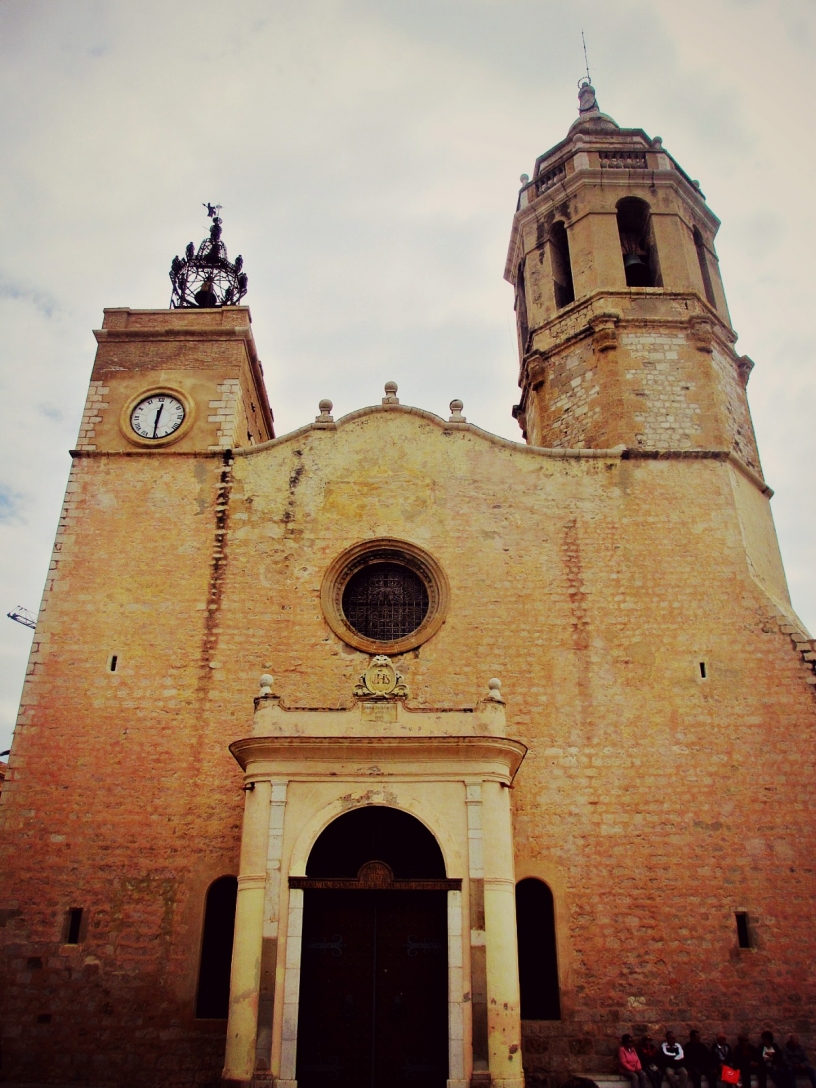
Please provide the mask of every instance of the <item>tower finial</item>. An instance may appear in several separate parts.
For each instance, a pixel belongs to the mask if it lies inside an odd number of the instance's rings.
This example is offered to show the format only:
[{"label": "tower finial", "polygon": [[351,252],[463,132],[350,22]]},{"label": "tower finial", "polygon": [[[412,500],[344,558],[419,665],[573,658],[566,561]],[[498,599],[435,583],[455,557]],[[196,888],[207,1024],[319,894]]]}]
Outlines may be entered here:
[{"label": "tower finial", "polygon": [[597,100],[595,90],[591,83],[586,80],[583,77],[579,83],[579,111],[580,119],[591,115],[600,116],[600,111]]},{"label": "tower finial", "polygon": [[591,80],[585,36],[582,28],[581,33],[585,64],[586,75],[581,77],[578,83],[579,89],[579,114],[582,118],[587,115],[600,113],[594,88]]}]

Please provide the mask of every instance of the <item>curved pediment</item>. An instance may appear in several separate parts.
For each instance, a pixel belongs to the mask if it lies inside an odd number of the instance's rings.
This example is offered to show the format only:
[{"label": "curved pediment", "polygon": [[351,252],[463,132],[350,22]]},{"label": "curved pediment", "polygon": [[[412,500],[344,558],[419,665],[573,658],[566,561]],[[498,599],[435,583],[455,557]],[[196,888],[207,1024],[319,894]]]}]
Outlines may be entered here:
[{"label": "curved pediment", "polygon": [[624,447],[616,447],[612,449],[568,449],[536,447],[507,439],[479,427],[465,420],[452,418],[447,420],[428,410],[396,403],[383,403],[354,410],[335,421],[322,421],[319,416],[314,422],[271,440],[255,445],[237,448],[233,451],[236,456],[251,457],[267,450],[295,442],[309,434],[331,431],[339,433],[351,425],[365,419],[376,425],[387,425],[389,420],[411,418],[418,422],[429,423],[443,433],[464,432],[482,440],[488,445],[511,450],[527,456],[559,459],[584,458],[594,459],[619,458]]}]

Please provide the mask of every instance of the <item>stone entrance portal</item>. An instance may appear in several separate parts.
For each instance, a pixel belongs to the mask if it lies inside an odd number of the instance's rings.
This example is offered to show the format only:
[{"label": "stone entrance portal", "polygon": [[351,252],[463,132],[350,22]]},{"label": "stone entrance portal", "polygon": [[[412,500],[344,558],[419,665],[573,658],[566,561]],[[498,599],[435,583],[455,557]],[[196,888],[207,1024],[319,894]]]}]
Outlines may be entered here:
[{"label": "stone entrance portal", "polygon": [[487,697],[467,709],[412,707],[397,674],[391,692],[373,692],[390,661],[377,657],[354,690],[354,703],[338,709],[288,707],[264,674],[250,736],[230,746],[245,772],[246,795],[236,913],[223,1084],[235,1088],[314,1088],[318,1083],[365,1088],[474,1088],[522,1088],[510,787],[526,749],[506,736],[505,711],[497,680],[490,681]]},{"label": "stone entrance portal", "polygon": [[448,981],[447,892],[460,889],[461,880],[446,880],[442,854],[434,838],[418,820],[403,811],[378,806],[359,809],[341,816],[324,830],[311,853],[305,878],[290,878],[290,885],[304,889],[304,907],[297,1045],[297,1081],[300,1088],[321,1088],[329,1079],[340,1088],[403,1088],[420,1082],[431,1088],[444,1088],[448,1077]]}]

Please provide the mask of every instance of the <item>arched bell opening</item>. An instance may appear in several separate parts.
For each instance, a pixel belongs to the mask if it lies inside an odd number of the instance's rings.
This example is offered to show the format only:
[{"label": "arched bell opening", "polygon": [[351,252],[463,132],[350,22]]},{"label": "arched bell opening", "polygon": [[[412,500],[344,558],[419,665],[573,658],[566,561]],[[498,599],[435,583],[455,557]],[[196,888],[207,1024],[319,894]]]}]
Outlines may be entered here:
[{"label": "arched bell opening", "polygon": [[557,308],[562,308],[575,300],[575,295],[570,255],[568,235],[565,224],[561,221],[557,221],[552,226],[550,233],[551,257],[555,303]]},{"label": "arched bell opening", "polygon": [[661,287],[662,283],[657,251],[652,228],[650,207],[644,200],[634,197],[625,197],[617,203],[617,221],[627,287]]},{"label": "arched bell opening", "polygon": [[518,266],[515,287],[515,296],[514,307],[516,312],[517,326],[521,353],[526,353],[529,336],[529,323],[527,310],[524,260],[522,260]]},{"label": "arched bell opening", "polygon": [[709,266],[707,249],[702,234],[696,226],[693,229],[693,236],[702,280],[706,299],[712,307],[716,307],[716,300]]},{"label": "arched bell opening", "polygon": [[430,1088],[445,1088],[449,1073],[447,896],[457,881],[446,880],[443,854],[434,836],[418,819],[403,811],[382,806],[367,806],[338,816],[318,837],[308,857],[305,877],[290,877],[291,895],[303,890],[303,918],[297,1038],[296,1078],[299,1088],[321,1088],[329,1081],[338,1088],[394,1088],[422,1083]]}]

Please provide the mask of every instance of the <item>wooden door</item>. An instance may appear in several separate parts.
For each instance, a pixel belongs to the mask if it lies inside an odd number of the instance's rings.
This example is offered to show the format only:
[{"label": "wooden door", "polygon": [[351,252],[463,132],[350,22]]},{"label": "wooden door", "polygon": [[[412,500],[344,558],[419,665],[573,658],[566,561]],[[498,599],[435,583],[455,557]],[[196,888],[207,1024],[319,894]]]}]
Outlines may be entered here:
[{"label": "wooden door", "polygon": [[446,893],[442,891],[309,890],[305,891],[297,1065],[298,1088],[445,1088],[448,1071],[447,957]]}]

